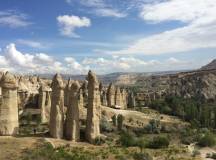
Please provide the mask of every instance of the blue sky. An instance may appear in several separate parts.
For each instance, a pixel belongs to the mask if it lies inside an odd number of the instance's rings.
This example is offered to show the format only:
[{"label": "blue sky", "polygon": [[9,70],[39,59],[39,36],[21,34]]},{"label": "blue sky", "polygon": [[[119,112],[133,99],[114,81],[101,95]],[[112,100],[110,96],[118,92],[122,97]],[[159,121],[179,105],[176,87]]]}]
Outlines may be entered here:
[{"label": "blue sky", "polygon": [[213,0],[125,0],[21,0],[23,1],[12,0],[2,1],[0,7],[0,69],[14,72],[29,73],[53,73],[57,72],[75,74],[82,74],[91,69],[100,74],[115,72],[145,72],[171,70],[195,69],[207,63],[216,57],[216,5]]}]

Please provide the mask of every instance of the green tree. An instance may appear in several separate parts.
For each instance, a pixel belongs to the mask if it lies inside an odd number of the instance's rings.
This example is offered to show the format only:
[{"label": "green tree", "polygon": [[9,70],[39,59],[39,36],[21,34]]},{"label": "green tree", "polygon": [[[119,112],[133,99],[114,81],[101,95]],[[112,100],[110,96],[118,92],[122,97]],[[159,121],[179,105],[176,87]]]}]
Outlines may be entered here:
[{"label": "green tree", "polygon": [[119,114],[117,118],[117,124],[118,130],[122,130],[123,126],[123,123],[124,119],[123,115]]}]

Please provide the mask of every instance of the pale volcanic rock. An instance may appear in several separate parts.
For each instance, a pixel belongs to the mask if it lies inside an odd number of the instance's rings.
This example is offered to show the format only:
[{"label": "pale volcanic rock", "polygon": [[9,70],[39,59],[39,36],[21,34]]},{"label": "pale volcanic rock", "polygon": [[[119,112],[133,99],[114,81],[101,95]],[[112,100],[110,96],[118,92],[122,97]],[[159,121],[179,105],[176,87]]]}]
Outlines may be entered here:
[{"label": "pale volcanic rock", "polygon": [[66,139],[78,142],[80,138],[80,134],[79,117],[79,98],[80,94],[79,89],[80,89],[80,85],[78,81],[76,81],[72,83],[70,91],[70,97],[69,106],[67,107],[66,122],[66,129],[65,127],[66,134],[65,132]]},{"label": "pale volcanic rock", "polygon": [[2,94],[0,108],[0,135],[4,135],[2,136],[9,135],[14,135],[18,133],[19,124],[18,119],[18,108],[17,89],[18,87],[17,82],[14,76],[8,72],[2,76],[1,82],[0,84],[2,88]]},{"label": "pale volcanic rock", "polygon": [[87,122],[86,131],[86,138],[89,142],[93,143],[95,139],[99,136],[100,136],[100,116],[101,112],[100,103],[99,83],[97,78],[95,74],[93,72],[89,71],[87,79],[88,79],[88,104],[87,113],[87,117],[86,124]]},{"label": "pale volcanic rock", "polygon": [[73,82],[74,81],[70,79],[72,78],[69,78],[64,90],[64,98],[65,106],[68,106],[69,105],[70,93],[71,86]]},{"label": "pale volcanic rock", "polygon": [[111,84],[110,82],[110,84],[107,91],[107,96],[108,106],[111,107],[115,106],[115,87],[112,82]]},{"label": "pale volcanic rock", "polygon": [[127,109],[128,97],[127,93],[125,89],[122,89],[121,95],[122,97],[122,101],[123,109]]},{"label": "pale volcanic rock", "polygon": [[64,84],[62,78],[59,74],[56,74],[53,79],[51,87],[52,87],[51,103],[50,120],[49,126],[50,128],[50,135],[54,138],[59,138],[57,139],[63,138],[63,134],[64,118]]},{"label": "pale volcanic rock", "polygon": [[118,87],[116,87],[115,96],[115,106],[120,109],[123,109],[122,97],[120,88]]},{"label": "pale volcanic rock", "polygon": [[41,113],[41,121],[42,123],[46,123],[49,122],[50,116],[51,102],[50,91],[51,93],[51,88],[47,87],[49,86],[41,85],[40,89],[39,90],[39,96],[38,103]]}]

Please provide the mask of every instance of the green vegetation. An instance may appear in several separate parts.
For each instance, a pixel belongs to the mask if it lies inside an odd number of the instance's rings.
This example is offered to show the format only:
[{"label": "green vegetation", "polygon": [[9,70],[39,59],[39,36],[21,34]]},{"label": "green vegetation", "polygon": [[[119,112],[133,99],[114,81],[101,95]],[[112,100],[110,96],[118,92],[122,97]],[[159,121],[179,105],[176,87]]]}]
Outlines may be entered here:
[{"label": "green vegetation", "polygon": [[206,146],[210,147],[215,145],[216,143],[215,136],[211,133],[207,133],[201,137],[198,142],[198,145],[202,147],[206,147]]},{"label": "green vegetation", "polygon": [[104,115],[102,115],[100,122],[100,130],[103,132],[112,132],[113,130],[113,126],[112,125]]},{"label": "green vegetation", "polygon": [[81,148],[68,148],[62,147],[55,149],[48,143],[45,143],[45,144],[37,146],[38,147],[32,150],[26,150],[23,155],[22,160],[60,160],[95,160],[95,154],[87,151],[85,151]]},{"label": "green vegetation", "polygon": [[189,99],[185,99],[181,97],[169,97],[171,96],[167,97],[163,100],[156,100],[150,103],[149,106],[154,109],[158,110],[160,113],[167,114],[180,117],[184,120],[191,122],[192,126],[192,127],[199,128],[205,128],[203,127],[212,128],[216,128],[216,104],[213,102],[209,103],[198,100],[200,99],[193,98]]},{"label": "green vegetation", "polygon": [[121,131],[123,127],[123,124],[124,118],[120,113],[117,117],[117,126],[118,130],[120,130]]},{"label": "green vegetation", "polygon": [[155,137],[150,141],[149,142],[147,145],[147,147],[155,149],[163,148],[167,148],[169,145],[169,141],[167,137],[160,136],[156,136],[158,137]]},{"label": "green vegetation", "polygon": [[142,152],[144,148],[152,148],[152,149],[167,148],[169,145],[169,139],[167,137],[163,136],[157,136],[150,139],[145,139],[142,137],[136,137],[132,132],[128,132],[124,131],[125,132],[122,132],[120,137],[119,140],[120,144],[124,147],[130,147],[135,146],[140,148],[141,152]]}]

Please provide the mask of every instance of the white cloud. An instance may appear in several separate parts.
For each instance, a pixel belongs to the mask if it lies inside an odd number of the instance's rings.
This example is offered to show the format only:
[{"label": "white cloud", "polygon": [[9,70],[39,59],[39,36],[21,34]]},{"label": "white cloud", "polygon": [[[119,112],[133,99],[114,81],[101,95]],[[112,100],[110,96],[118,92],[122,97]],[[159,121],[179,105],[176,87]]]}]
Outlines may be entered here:
[{"label": "white cloud", "polygon": [[66,72],[66,68],[65,68],[61,66],[61,62],[56,61],[51,57],[44,53],[31,54],[23,53],[20,51],[18,51],[15,45],[16,44],[11,43],[3,49],[2,54],[0,57],[0,64],[1,62],[0,68],[1,70],[5,70],[6,69],[11,70],[15,72],[28,73],[49,73],[58,72],[63,71],[61,72]]},{"label": "white cloud", "polygon": [[72,15],[71,16],[69,15],[64,15],[62,16],[58,16],[57,19],[58,23],[60,27],[60,29],[59,29],[61,34],[65,36],[72,37],[79,37],[79,35],[78,35],[73,31],[77,28],[85,27],[89,27],[91,24],[91,20],[89,18],[85,17],[80,17]]},{"label": "white cloud", "polygon": [[216,48],[216,5],[215,1],[211,0],[174,0],[170,1],[166,0],[167,1],[160,1],[156,3],[144,4],[140,15],[142,19],[148,22],[153,22],[152,26],[156,23],[160,23],[168,21],[179,21],[185,24],[185,26],[174,29],[165,31],[161,33],[143,38],[141,38],[130,45],[126,48],[118,51],[108,51],[109,53],[116,54],[137,54],[152,55],[169,53],[173,53],[184,52],[204,48]]},{"label": "white cloud", "polygon": [[78,73],[81,74],[79,73],[84,74],[89,70],[89,67],[88,66],[84,66],[82,65],[78,62],[72,57],[67,57],[64,59],[67,64],[68,69],[71,71],[71,74],[76,74]]},{"label": "white cloud", "polygon": [[40,62],[45,63],[49,63],[49,64],[54,62],[54,59],[48,55],[44,53],[38,53],[40,54],[36,54],[35,59],[38,63],[42,63]]},{"label": "white cloud", "polygon": [[7,26],[11,28],[25,27],[31,25],[32,23],[28,21],[28,16],[25,14],[17,12],[10,10],[6,11],[0,11],[0,25],[5,26]]},{"label": "white cloud", "polygon": [[105,73],[120,72],[146,72],[159,71],[163,71],[172,70],[169,68],[176,69],[188,69],[192,67],[195,67],[194,62],[178,60],[178,59],[172,57],[166,60],[162,60],[160,61],[156,60],[152,60],[146,61],[139,58],[137,58],[130,56],[122,57],[118,56],[114,56],[110,58],[86,58],[83,60],[81,64],[85,66],[86,65],[87,65],[92,69],[101,74]]},{"label": "white cloud", "polygon": [[56,73],[56,72],[64,74],[86,74],[90,68],[98,74],[102,74],[116,72],[146,72],[159,71],[187,69],[199,68],[201,64],[191,60],[192,61],[184,60],[180,60],[174,57],[171,57],[167,59],[161,60],[149,60],[147,61],[142,59],[142,58],[130,56],[113,56],[106,58],[107,57],[89,58],[85,58],[78,61],[73,57],[65,57],[60,61],[56,60],[56,58],[48,55],[44,53],[38,53],[32,54],[24,53],[20,51],[16,48],[15,44],[10,44],[4,48],[0,55],[0,70],[7,70],[15,72],[24,73],[31,73],[35,74],[40,73],[38,74],[45,73]]},{"label": "white cloud", "polygon": [[17,66],[26,67],[32,68],[36,67],[33,62],[33,60],[34,56],[29,54],[24,54],[20,52],[16,49],[15,44],[8,44],[10,45],[6,46],[5,50],[3,51],[5,55],[5,56],[9,62]]},{"label": "white cloud", "polygon": [[44,48],[44,45],[43,45],[39,42],[34,41],[30,40],[22,39],[18,39],[16,42],[19,44],[24,45],[35,48]]},{"label": "white cloud", "polygon": [[126,13],[122,13],[115,9],[106,8],[102,8],[100,9],[96,9],[95,12],[96,15],[106,17],[111,17],[122,18],[127,16],[127,14]]},{"label": "white cloud", "polygon": [[[119,9],[118,7],[115,7],[111,4],[113,3],[107,3],[110,1],[100,0],[77,0],[79,3],[88,8],[88,12],[92,13],[98,16],[104,17],[108,17],[123,18],[127,16],[127,14]],[[66,2],[70,4],[76,2],[76,0],[74,1],[70,0],[66,0]]]}]

